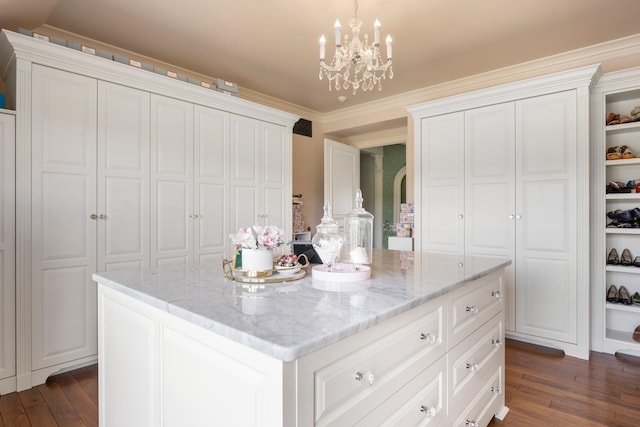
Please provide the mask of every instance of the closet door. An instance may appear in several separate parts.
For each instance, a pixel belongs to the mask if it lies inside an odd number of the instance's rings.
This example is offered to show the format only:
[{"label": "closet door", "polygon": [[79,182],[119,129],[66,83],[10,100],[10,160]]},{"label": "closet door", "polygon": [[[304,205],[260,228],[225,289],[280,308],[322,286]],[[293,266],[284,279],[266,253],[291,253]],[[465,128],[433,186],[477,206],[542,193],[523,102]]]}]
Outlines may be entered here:
[{"label": "closet door", "polygon": [[151,102],[151,265],[166,263],[193,263],[193,223],[194,219],[193,202],[193,104],[158,95],[151,95]]},{"label": "closet door", "polygon": [[5,380],[16,375],[16,356],[15,288],[16,284],[15,277],[15,116],[11,114],[0,113],[0,253],[0,395],[15,390],[15,381]]},{"label": "closet door", "polygon": [[232,173],[232,180],[231,184],[233,204],[232,229],[234,233],[241,227],[246,227],[266,222],[271,225],[271,218],[264,218],[264,212],[259,210],[262,198],[259,192],[259,181],[261,176],[259,156],[260,152],[259,135],[260,121],[242,116],[231,115],[231,133],[230,137]]},{"label": "closet door", "polygon": [[521,219],[516,221],[517,231],[516,265],[517,331],[541,337],[572,343],[577,343],[577,227],[584,226],[577,221],[576,180],[576,95],[574,90],[531,98],[516,102],[516,195],[516,212],[521,213]]},{"label": "closet door", "polygon": [[32,283],[32,365],[33,370],[97,354],[96,287],[90,276],[96,270],[96,151],[97,83],[94,79],[33,64],[32,73]]},{"label": "closet door", "polygon": [[422,188],[421,229],[421,249],[431,251],[464,254],[464,181],[464,112],[456,112],[422,119],[421,124],[422,143],[421,158],[422,178],[417,188]]},{"label": "closet door", "polygon": [[262,123],[262,153],[259,157],[263,164],[261,169],[262,173],[260,182],[263,189],[260,193],[263,198],[261,205],[263,206],[262,211],[268,223],[279,227],[287,231],[286,236],[291,236],[291,199],[292,193],[291,188],[285,184],[291,181],[291,155],[287,156],[287,147],[284,127],[267,123]]},{"label": "closet door", "polygon": [[[465,111],[465,211],[466,215],[465,228],[465,255],[492,256],[511,259],[515,259],[515,223],[520,214],[515,211],[515,110],[514,103],[510,102]],[[505,276],[506,310],[506,330],[513,330],[515,326],[515,264],[506,268]]]},{"label": "closet door", "polygon": [[149,182],[150,178],[149,163],[149,155],[150,97],[149,93],[105,82],[99,82],[98,89],[98,243],[98,271],[104,271],[120,268],[149,266]]},{"label": "closet door", "polygon": [[195,154],[194,163],[194,215],[198,215],[193,219],[194,233],[195,257],[198,263],[219,266],[224,258],[225,250],[230,250],[229,229],[229,187],[230,177],[229,154],[229,113],[201,106],[195,106],[194,113],[195,125],[194,150]]}]

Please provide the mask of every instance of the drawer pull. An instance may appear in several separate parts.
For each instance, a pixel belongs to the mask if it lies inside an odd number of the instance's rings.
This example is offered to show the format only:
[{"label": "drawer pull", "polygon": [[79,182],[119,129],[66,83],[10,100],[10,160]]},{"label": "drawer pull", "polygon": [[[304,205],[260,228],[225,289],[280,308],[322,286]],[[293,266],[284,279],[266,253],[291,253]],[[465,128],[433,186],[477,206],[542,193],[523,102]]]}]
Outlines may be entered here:
[{"label": "drawer pull", "polygon": [[470,427],[479,427],[479,425],[477,421],[473,420],[468,420],[467,418],[466,423],[466,425]]},{"label": "drawer pull", "polygon": [[491,296],[496,297],[494,298],[501,299],[502,297],[502,293],[499,291],[492,291],[491,294]]},{"label": "drawer pull", "polygon": [[436,336],[430,333],[426,333],[428,334],[421,333],[420,335],[420,339],[424,341],[428,344],[434,344],[437,340]]},{"label": "drawer pull", "polygon": [[355,379],[358,381],[363,381],[367,383],[367,385],[372,385],[375,379],[373,374],[369,371],[365,371],[364,373],[358,371],[355,375]]},{"label": "drawer pull", "polygon": [[422,405],[420,408],[420,411],[424,413],[425,413],[426,416],[430,418],[434,417],[436,414],[436,409],[432,406],[429,405],[427,406]]},{"label": "drawer pull", "polygon": [[477,314],[479,310],[478,309],[476,306],[466,306],[466,312],[469,312],[473,314]]},{"label": "drawer pull", "polygon": [[500,339],[492,339],[491,342],[491,344],[497,347],[499,347],[503,344],[502,343]]},{"label": "drawer pull", "polygon": [[470,370],[472,372],[477,372],[479,369],[479,365],[476,363],[467,363],[466,366],[466,368]]},{"label": "drawer pull", "polygon": [[497,395],[503,394],[502,393],[502,391],[500,387],[491,387],[491,392],[492,392]]}]

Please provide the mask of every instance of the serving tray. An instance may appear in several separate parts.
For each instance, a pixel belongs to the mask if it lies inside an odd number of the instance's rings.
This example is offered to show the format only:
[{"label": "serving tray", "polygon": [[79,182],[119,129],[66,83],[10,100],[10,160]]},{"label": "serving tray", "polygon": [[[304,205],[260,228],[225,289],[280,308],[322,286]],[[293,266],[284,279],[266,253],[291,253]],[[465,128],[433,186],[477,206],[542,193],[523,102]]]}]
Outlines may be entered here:
[{"label": "serving tray", "polygon": [[305,268],[300,268],[298,272],[292,273],[289,272],[285,273],[280,273],[275,268],[273,274],[266,276],[252,277],[245,275],[242,270],[234,269],[232,261],[224,259],[223,262],[223,272],[226,279],[243,283],[279,283],[298,280],[302,279],[306,274]]}]

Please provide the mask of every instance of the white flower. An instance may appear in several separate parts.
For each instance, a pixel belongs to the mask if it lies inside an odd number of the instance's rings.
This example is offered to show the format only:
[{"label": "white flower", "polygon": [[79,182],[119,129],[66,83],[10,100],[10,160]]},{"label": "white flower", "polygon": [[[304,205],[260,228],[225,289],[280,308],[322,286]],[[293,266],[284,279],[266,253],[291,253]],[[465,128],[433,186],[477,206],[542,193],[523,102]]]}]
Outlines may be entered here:
[{"label": "white flower", "polygon": [[250,249],[265,249],[272,250],[284,243],[284,231],[275,226],[262,226],[256,225],[251,228],[245,227],[240,228],[237,234],[229,236],[235,246]]}]

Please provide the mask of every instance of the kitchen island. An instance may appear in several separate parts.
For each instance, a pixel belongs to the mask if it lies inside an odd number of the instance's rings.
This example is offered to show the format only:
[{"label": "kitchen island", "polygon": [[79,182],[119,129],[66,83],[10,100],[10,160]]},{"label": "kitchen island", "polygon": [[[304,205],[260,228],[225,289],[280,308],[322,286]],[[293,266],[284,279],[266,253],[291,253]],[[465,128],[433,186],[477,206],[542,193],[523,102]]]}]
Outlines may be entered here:
[{"label": "kitchen island", "polygon": [[437,254],[412,254],[412,261],[399,251],[374,250],[371,279],[362,282],[342,283],[316,281],[310,273],[301,280],[281,283],[247,284],[224,279],[222,267],[212,268],[170,265],[140,270],[123,270],[94,274],[98,287],[100,426],[181,426],[185,425],[246,426],[374,425],[387,423],[399,425],[486,425],[493,416],[504,417],[504,307],[504,269],[510,260]]}]

